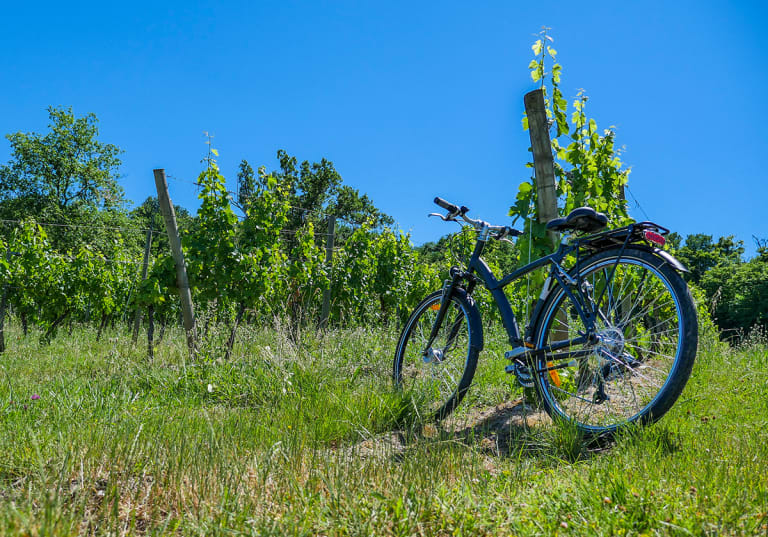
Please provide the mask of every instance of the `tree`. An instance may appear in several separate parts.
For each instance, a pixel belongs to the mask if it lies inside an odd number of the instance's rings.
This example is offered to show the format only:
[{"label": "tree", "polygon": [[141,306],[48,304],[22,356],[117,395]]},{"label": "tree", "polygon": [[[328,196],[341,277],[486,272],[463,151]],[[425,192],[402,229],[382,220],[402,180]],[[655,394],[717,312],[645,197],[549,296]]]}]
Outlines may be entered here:
[{"label": "tree", "polygon": [[266,177],[274,177],[278,182],[281,191],[285,195],[291,208],[285,228],[289,231],[296,231],[309,221],[321,230],[327,214],[357,225],[368,224],[375,228],[392,225],[395,221],[376,207],[368,196],[349,186],[344,184],[341,176],[336,170],[332,162],[324,158],[319,162],[304,161],[299,165],[298,159],[281,149],[277,153],[280,169],[268,174],[262,172],[257,176],[249,163],[245,159],[240,163],[237,182],[237,206],[245,212],[251,199],[255,196],[256,192],[267,187],[264,181]]},{"label": "tree", "polygon": [[753,239],[755,242],[758,256],[765,261],[768,262],[768,238],[760,238],[754,235],[753,234]]},{"label": "tree", "polygon": [[699,234],[693,234],[686,237],[685,244],[677,250],[676,255],[691,272],[686,276],[688,280],[694,283],[699,283],[706,272],[720,265],[731,265],[740,263],[744,251],[743,242],[735,240],[734,236],[720,237],[715,244],[711,235]]},{"label": "tree", "polygon": [[254,171],[252,167],[245,159],[240,162],[237,178],[237,203],[232,202],[241,210],[247,213],[248,206],[256,194],[257,189],[257,185]]},{"label": "tree", "polygon": [[768,260],[761,256],[753,259],[746,263],[716,266],[704,274],[700,282],[712,304],[714,319],[721,330],[739,330],[746,332],[757,326],[768,329]]},{"label": "tree", "polygon": [[394,223],[394,219],[377,209],[370,198],[364,194],[361,196],[358,190],[346,185],[340,185],[336,190],[335,195],[335,199],[331,201],[327,210],[331,214],[357,224],[361,224],[367,221],[371,222],[375,227],[384,226],[389,226]]},{"label": "tree", "polygon": [[[167,253],[171,250],[163,217],[161,213],[157,196],[151,196],[146,198],[144,202],[130,211],[129,216],[132,226],[140,230],[134,234],[136,247],[143,250],[145,241],[145,230],[153,229],[152,252],[153,259],[161,253]],[[178,205],[174,205],[178,229],[182,234],[192,228],[194,218],[187,209]]]},{"label": "tree", "polygon": [[53,205],[62,211],[75,206],[93,209],[113,209],[121,207],[124,201],[122,188],[117,184],[120,149],[115,145],[98,142],[98,120],[92,113],[77,118],[71,109],[48,107],[50,132],[46,134],[16,132],[5,136],[11,144],[11,161],[0,168],[0,201],[15,199],[26,199],[44,206]]},{"label": "tree", "polygon": [[81,226],[71,229],[49,229],[49,238],[59,251],[75,248],[84,243],[93,244],[106,238],[92,228],[125,225],[124,194],[117,181],[121,150],[115,145],[98,142],[98,120],[93,113],[77,118],[71,109],[49,107],[49,132],[44,134],[17,132],[6,136],[11,145],[11,160],[5,165],[0,166],[0,217],[18,221],[31,216],[39,220]]},{"label": "tree", "polygon": [[679,233],[675,232],[670,232],[666,237],[666,243],[665,243],[668,248],[676,251],[682,246],[683,242],[683,238]]}]

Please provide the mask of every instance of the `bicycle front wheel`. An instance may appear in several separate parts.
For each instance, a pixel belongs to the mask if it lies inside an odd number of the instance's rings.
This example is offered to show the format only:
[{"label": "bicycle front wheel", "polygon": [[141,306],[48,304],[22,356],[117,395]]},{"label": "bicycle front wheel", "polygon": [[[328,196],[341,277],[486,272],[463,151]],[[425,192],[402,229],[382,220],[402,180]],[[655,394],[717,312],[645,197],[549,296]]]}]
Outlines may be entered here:
[{"label": "bicycle front wheel", "polygon": [[[600,300],[596,323],[596,340],[542,356],[537,362],[537,386],[546,410],[554,418],[558,417],[573,423],[589,436],[607,436],[629,423],[649,423],[657,420],[668,411],[680,395],[691,372],[697,347],[698,330],[695,304],[685,282],[666,260],[646,250],[630,247],[619,256],[618,249],[601,252],[583,262],[580,273],[587,294],[596,302]],[[560,341],[575,339],[586,332],[584,324],[562,287],[557,286],[546,300],[537,332],[537,344],[541,347]]]},{"label": "bicycle front wheel", "polygon": [[393,365],[393,377],[396,386],[404,391],[411,399],[421,420],[442,420],[455,409],[469,388],[476,368],[478,355],[483,345],[482,325],[474,302],[462,289],[455,289],[449,300],[448,309],[434,340],[430,342],[429,338],[440,308],[442,292],[438,291],[430,295],[417,306],[407,322],[398,342]]}]

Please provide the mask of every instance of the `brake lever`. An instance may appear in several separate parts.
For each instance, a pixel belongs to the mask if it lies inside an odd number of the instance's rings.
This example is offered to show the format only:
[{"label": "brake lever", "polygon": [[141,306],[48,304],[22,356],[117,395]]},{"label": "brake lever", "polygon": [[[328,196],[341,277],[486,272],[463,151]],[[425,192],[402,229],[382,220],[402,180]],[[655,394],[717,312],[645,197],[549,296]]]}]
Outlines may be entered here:
[{"label": "brake lever", "polygon": [[455,219],[454,218],[449,216],[450,217],[443,216],[442,214],[438,213],[431,213],[427,215],[429,216],[427,217],[431,217],[435,216],[440,218],[444,221],[455,221]]}]

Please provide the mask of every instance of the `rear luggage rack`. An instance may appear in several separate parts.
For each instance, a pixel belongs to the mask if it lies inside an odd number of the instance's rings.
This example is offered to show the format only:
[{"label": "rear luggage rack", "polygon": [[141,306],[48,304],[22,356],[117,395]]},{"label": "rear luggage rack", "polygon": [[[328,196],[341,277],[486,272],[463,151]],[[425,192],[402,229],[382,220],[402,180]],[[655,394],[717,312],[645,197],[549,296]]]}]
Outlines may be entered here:
[{"label": "rear luggage rack", "polygon": [[[584,237],[580,237],[573,242],[580,248],[584,248],[590,250],[598,250],[608,248],[615,246],[622,246],[628,243],[646,242],[654,246],[659,246],[658,239],[651,234],[658,234],[661,238],[663,243],[665,236],[669,234],[670,230],[653,222],[646,221],[631,224],[627,226],[598,233]],[[652,232],[647,237],[645,231]]]}]

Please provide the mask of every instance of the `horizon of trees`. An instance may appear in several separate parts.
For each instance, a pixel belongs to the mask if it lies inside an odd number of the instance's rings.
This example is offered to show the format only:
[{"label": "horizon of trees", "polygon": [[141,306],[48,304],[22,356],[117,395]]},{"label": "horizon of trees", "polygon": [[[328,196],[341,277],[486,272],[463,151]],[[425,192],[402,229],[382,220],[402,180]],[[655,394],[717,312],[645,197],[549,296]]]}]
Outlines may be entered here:
[{"label": "horizon of trees", "polygon": [[[156,257],[169,248],[156,197],[150,196],[132,207],[119,184],[120,150],[118,146],[99,141],[98,119],[91,113],[79,117],[69,108],[48,107],[49,131],[44,133],[13,133],[5,135],[12,147],[9,163],[0,165],[0,219],[12,222],[32,218],[64,225],[46,229],[50,244],[60,252],[75,251],[84,246],[101,252],[114,251],[116,241],[125,240],[125,246],[139,258],[143,249],[146,229],[156,230],[151,254]],[[240,162],[236,192],[228,194],[234,206],[247,214],[265,188],[279,193],[288,208],[283,228],[290,235],[312,223],[318,245],[322,244],[326,218],[331,215],[339,218],[336,232],[340,240],[347,239],[359,225],[374,231],[394,227],[394,220],[378,208],[368,196],[345,183],[331,161],[323,158],[320,162],[301,161],[281,149],[277,151],[278,167],[268,174],[263,166],[256,171],[245,158]],[[673,232],[668,238],[669,247],[690,270],[686,280],[704,291],[715,321],[722,330],[748,330],[755,326],[768,327],[768,239],[755,238],[757,253],[752,259],[744,259],[744,243],[733,236],[715,237],[704,234],[691,234],[684,238]],[[446,262],[445,253],[455,241],[466,241],[459,231],[412,248],[424,263]],[[497,270],[508,272],[518,264],[519,250],[510,244],[489,248],[488,254]],[[182,234],[195,233],[199,218],[177,204],[176,212]],[[7,223],[0,230],[0,237],[7,237],[12,226]],[[128,230],[120,239],[116,238],[115,229]]]}]

